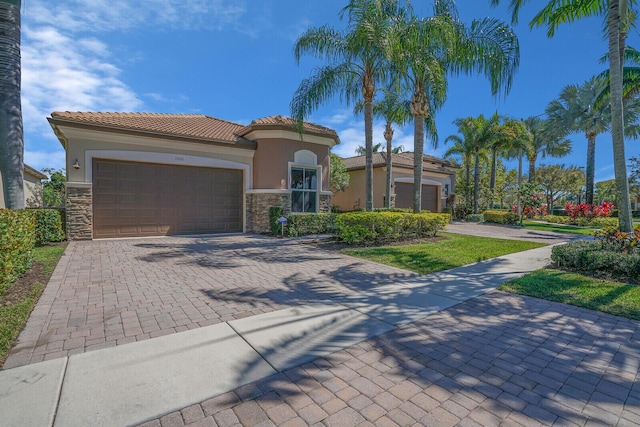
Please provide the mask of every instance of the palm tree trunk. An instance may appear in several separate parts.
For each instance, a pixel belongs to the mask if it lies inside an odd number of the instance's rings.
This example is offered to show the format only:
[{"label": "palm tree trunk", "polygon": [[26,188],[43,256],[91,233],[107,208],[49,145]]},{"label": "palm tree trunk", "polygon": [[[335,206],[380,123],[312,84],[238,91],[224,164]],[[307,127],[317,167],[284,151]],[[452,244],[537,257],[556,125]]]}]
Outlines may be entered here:
[{"label": "palm tree trunk", "polygon": [[537,154],[532,156],[531,156],[529,160],[529,171],[528,182],[533,182],[535,179],[535,172],[536,166],[535,166],[537,159]]},{"label": "palm tree trunk", "polygon": [[424,126],[425,116],[416,115],[414,118],[414,187],[413,210],[414,213],[421,213],[421,208],[422,173],[423,165],[424,139]]},{"label": "palm tree trunk", "polygon": [[471,185],[471,160],[470,155],[466,154],[465,157],[465,180],[466,178],[465,185],[465,205],[468,206],[469,204],[469,200]]},{"label": "palm tree trunk", "polygon": [[593,204],[594,188],[594,181],[595,159],[595,151],[596,135],[588,132],[587,137],[588,144],[587,151],[586,178],[586,185],[585,204]]},{"label": "palm tree trunk", "polygon": [[620,230],[624,232],[631,232],[633,228],[626,167],[624,140],[624,129],[622,91],[622,62],[620,54],[621,50],[624,46],[620,46],[620,0],[609,0],[608,28],[610,73],[610,85],[611,101],[612,137],[614,157],[614,167],[616,184],[618,191],[618,217]]},{"label": "palm tree trunk", "polygon": [[476,151],[475,154],[474,178],[473,206],[473,213],[476,214],[478,213],[478,197],[479,193],[480,173],[480,168],[479,151]]},{"label": "palm tree trunk", "polygon": [[365,211],[373,211],[373,129],[373,111],[372,98],[368,99],[365,98],[364,107],[365,129],[365,148],[366,152],[365,175]]},{"label": "palm tree trunk", "polygon": [[12,209],[24,209],[23,166],[24,145],[23,140],[23,129],[21,105],[21,87],[20,18],[21,0],[0,0],[0,173],[2,177],[4,198],[6,207]]},{"label": "palm tree trunk", "polygon": [[386,152],[387,156],[386,161],[386,192],[385,207],[390,209],[391,205],[391,196],[392,160],[392,146],[393,130],[389,121],[386,124],[384,135],[387,144],[386,147]]},{"label": "palm tree trunk", "polygon": [[490,180],[490,201],[489,205],[491,209],[493,209],[493,205],[495,185],[496,176],[497,158],[497,150],[493,148],[492,153],[492,164]]}]

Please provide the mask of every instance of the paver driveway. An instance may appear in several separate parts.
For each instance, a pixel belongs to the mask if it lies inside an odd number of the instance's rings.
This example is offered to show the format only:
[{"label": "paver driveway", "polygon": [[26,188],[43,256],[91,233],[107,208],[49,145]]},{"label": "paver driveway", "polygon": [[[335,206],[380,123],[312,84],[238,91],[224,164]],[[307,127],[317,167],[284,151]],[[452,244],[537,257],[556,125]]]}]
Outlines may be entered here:
[{"label": "paver driveway", "polygon": [[306,303],[328,301],[333,297],[347,295],[371,284],[383,284],[416,277],[412,273],[318,249],[302,242],[244,235],[215,236],[71,242],[5,364],[4,369],[83,352],[137,341]]}]

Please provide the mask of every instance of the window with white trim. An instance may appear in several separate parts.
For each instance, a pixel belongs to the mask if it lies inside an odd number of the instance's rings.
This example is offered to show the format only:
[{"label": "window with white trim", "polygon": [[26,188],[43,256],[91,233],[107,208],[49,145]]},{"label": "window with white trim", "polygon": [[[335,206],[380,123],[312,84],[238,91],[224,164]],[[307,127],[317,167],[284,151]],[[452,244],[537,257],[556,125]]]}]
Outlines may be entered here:
[{"label": "window with white trim", "polygon": [[318,182],[319,168],[310,168],[299,166],[291,166],[291,183],[290,188],[292,191],[292,212],[304,213],[307,212],[318,212]]}]

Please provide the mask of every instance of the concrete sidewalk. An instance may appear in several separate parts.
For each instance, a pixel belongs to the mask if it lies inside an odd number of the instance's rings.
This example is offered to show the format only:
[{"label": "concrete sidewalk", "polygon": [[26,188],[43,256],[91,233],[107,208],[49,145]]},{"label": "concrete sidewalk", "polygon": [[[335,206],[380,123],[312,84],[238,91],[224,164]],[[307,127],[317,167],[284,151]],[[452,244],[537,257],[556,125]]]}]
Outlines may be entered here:
[{"label": "concrete sidewalk", "polygon": [[551,246],[505,256],[434,274],[403,279],[394,284],[373,285],[357,294],[337,296],[331,301],[281,310],[147,340],[20,367],[0,372],[0,415],[6,425],[79,425],[129,425],[146,421],[237,388],[352,345],[453,306],[494,289],[502,283],[543,267],[548,263]]}]

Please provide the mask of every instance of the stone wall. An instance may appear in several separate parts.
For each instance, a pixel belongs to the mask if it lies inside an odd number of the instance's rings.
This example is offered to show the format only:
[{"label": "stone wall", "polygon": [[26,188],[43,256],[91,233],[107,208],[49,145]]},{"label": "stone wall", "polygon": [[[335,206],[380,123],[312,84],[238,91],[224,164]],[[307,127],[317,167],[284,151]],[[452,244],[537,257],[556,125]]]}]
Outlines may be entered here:
[{"label": "stone wall", "polygon": [[93,237],[93,223],[92,200],[92,189],[90,184],[85,184],[78,186],[68,183],[66,191],[67,192],[66,203],[66,228],[68,240],[91,240]]},{"label": "stone wall", "polygon": [[269,212],[270,207],[275,206],[282,206],[284,211],[284,215],[291,214],[291,193],[287,192],[267,193],[262,192],[258,193],[246,193],[246,231],[256,233],[270,233]]},{"label": "stone wall", "polygon": [[324,213],[330,213],[331,211],[331,206],[332,194],[323,194],[321,193],[319,197],[319,212]]}]

